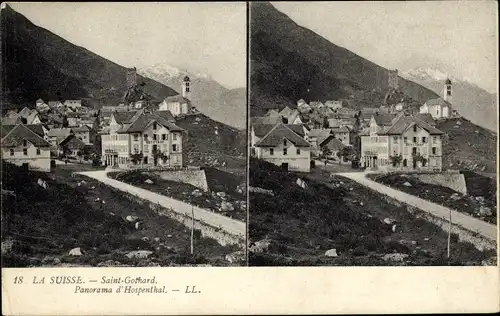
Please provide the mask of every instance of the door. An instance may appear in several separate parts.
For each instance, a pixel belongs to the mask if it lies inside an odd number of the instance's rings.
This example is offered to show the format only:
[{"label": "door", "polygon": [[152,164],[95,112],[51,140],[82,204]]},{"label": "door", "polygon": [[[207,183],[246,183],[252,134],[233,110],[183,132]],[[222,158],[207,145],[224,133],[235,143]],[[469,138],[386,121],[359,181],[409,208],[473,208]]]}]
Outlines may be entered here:
[{"label": "door", "polygon": [[283,163],[282,162],[281,167],[287,171],[288,171],[288,163]]},{"label": "door", "polygon": [[413,169],[416,169],[417,165],[417,161],[414,157],[412,161],[413,163]]}]

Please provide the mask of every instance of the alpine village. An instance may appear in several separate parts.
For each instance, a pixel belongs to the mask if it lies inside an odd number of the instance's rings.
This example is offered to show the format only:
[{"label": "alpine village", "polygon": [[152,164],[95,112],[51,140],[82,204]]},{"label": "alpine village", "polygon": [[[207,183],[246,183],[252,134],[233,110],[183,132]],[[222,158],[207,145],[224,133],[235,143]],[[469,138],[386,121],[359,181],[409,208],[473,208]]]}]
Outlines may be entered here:
[{"label": "alpine village", "polygon": [[[245,118],[245,96],[242,88],[231,90],[185,71],[180,71],[169,86],[139,74],[135,66],[123,67],[71,43],[36,25],[7,5],[2,10],[2,107],[1,130],[2,167],[2,266],[7,267],[158,266],[238,266],[246,264],[245,246],[246,226],[246,129],[231,123]],[[197,93],[205,83],[216,87],[233,97],[207,103]],[[224,123],[210,118],[216,112],[229,112],[235,119]]]},{"label": "alpine village", "polygon": [[386,266],[427,265],[496,265],[497,214],[496,193],[496,154],[497,138],[494,117],[486,124],[477,117],[479,103],[496,113],[496,95],[486,104],[461,100],[463,85],[457,87],[451,77],[442,77],[431,90],[409,79],[408,75],[395,69],[386,69],[328,41],[310,30],[297,24],[272,3],[250,3],[250,112],[249,133],[250,155],[249,190],[249,266],[336,266],[381,265]]}]

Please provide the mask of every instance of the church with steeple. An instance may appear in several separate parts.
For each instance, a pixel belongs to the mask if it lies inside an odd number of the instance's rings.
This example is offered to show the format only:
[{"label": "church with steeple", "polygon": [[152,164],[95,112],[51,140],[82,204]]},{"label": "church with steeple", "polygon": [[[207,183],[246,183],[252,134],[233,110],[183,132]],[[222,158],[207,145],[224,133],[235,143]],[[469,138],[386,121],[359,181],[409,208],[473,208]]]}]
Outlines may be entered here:
[{"label": "church with steeple", "polygon": [[160,111],[169,111],[175,116],[177,116],[192,113],[193,109],[190,98],[193,86],[191,84],[190,78],[186,75],[183,79],[181,84],[181,88],[182,94],[180,95],[171,96],[166,98],[160,103],[159,108]]},{"label": "church with steeple", "polygon": [[431,99],[424,103],[420,108],[420,113],[430,113],[434,119],[448,118],[452,116],[452,93],[453,95],[452,86],[452,82],[448,77],[445,81],[443,88],[443,97]]}]

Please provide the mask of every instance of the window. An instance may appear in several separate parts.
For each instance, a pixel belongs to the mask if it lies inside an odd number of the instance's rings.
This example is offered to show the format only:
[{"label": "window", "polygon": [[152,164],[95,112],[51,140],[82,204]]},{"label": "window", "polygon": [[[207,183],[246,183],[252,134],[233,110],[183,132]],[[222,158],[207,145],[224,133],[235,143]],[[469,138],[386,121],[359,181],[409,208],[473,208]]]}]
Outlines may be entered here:
[{"label": "window", "polygon": [[437,143],[437,138],[438,137],[434,136],[432,138],[432,143],[435,144]]},{"label": "window", "polygon": [[397,144],[398,144],[399,140],[400,139],[396,136],[394,136],[393,139],[394,143]]},{"label": "window", "polygon": [[436,155],[437,151],[437,148],[436,147],[432,147],[432,154],[435,155]]},{"label": "window", "polygon": [[157,134],[153,134],[153,140],[157,140]]},{"label": "window", "polygon": [[134,134],[133,137],[134,141],[138,141],[139,135],[140,134]]},{"label": "window", "polygon": [[10,149],[10,156],[14,156],[14,149]]},{"label": "window", "polygon": [[412,154],[415,155],[417,154],[417,149],[418,148],[414,147],[412,149]]},{"label": "window", "polygon": [[177,134],[175,133],[172,134],[173,140],[177,140]]},{"label": "window", "polygon": [[166,134],[162,134],[162,140],[166,140]]},{"label": "window", "polygon": [[427,141],[426,137],[422,137],[422,143],[426,143]]},{"label": "window", "polygon": [[269,154],[272,155],[274,155],[274,148],[270,148],[269,150]]},{"label": "window", "polygon": [[417,132],[417,125],[413,125],[413,132]]},{"label": "window", "polygon": [[404,137],[404,143],[407,143],[407,137]]},{"label": "window", "polygon": [[299,148],[296,149],[296,154],[299,155],[301,154],[299,153],[301,153]]},{"label": "window", "polygon": [[173,152],[177,152],[177,144],[173,144],[172,146],[172,150]]},{"label": "window", "polygon": [[148,141],[148,134],[144,134],[144,140],[147,141]]},{"label": "window", "polygon": [[287,155],[287,148],[284,148],[283,151],[283,155]]},{"label": "window", "polygon": [[156,130],[157,128],[157,124],[155,121],[153,124],[153,130]]},{"label": "window", "polygon": [[186,92],[190,92],[190,83],[188,82],[184,83],[186,84]]},{"label": "window", "polygon": [[23,155],[26,156],[27,156],[27,148],[24,148],[23,151]]},{"label": "window", "polygon": [[417,143],[417,137],[413,137],[413,143]]},{"label": "window", "polygon": [[27,147],[27,141],[25,140],[23,140],[23,147]]},{"label": "window", "polygon": [[36,155],[40,155],[41,151],[40,153],[40,148],[36,148]]}]

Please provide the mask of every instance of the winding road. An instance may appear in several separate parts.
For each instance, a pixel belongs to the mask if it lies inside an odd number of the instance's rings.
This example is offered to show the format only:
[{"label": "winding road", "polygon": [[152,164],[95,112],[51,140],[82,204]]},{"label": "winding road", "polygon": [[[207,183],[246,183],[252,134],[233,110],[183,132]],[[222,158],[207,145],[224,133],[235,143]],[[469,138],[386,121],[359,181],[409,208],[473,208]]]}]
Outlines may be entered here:
[{"label": "winding road", "polygon": [[178,213],[190,217],[194,209],[194,218],[211,226],[219,228],[232,235],[245,238],[246,234],[246,225],[244,222],[232,219],[222,215],[192,205],[157,193],[134,186],[108,177],[107,175],[108,171],[101,170],[97,171],[77,172],[77,174],[92,178],[121,191],[137,196],[140,198],[145,199],[153,203],[159,204],[163,207],[169,208]]},{"label": "winding road", "polygon": [[[437,204],[389,187],[366,178],[366,174],[359,172],[351,172],[347,173],[336,173],[336,175],[343,176],[380,193],[389,196],[409,205],[420,209],[442,219],[448,220],[450,215],[450,209],[441,205]],[[470,231],[475,232],[493,241],[497,241],[498,230],[497,226],[478,219],[452,209],[451,212],[452,223],[460,226]]]}]

